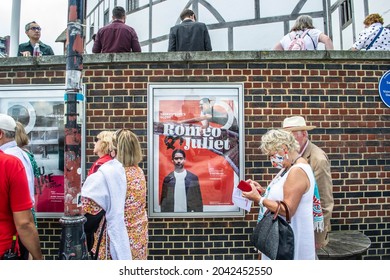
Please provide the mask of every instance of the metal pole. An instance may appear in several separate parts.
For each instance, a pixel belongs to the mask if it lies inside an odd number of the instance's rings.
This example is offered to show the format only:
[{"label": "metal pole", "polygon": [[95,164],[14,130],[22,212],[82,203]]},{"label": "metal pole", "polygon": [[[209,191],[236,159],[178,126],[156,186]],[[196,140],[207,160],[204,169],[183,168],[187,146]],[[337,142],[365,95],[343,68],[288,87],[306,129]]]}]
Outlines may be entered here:
[{"label": "metal pole", "polygon": [[17,53],[19,45],[19,40],[20,20],[21,0],[13,0],[12,5],[11,25],[10,42],[10,47],[9,56],[11,57],[15,57],[18,55]]},{"label": "metal pole", "polygon": [[81,212],[81,158],[81,142],[82,120],[81,116],[82,108],[81,104],[84,100],[81,83],[82,83],[83,57],[85,38],[84,28],[85,14],[85,0],[68,0],[68,7],[67,44],[66,63],[66,80],[65,107],[65,125],[64,172],[64,216],[60,220],[62,227],[59,255],[59,259],[64,260],[84,260],[88,259],[88,254],[84,229],[85,218]]}]

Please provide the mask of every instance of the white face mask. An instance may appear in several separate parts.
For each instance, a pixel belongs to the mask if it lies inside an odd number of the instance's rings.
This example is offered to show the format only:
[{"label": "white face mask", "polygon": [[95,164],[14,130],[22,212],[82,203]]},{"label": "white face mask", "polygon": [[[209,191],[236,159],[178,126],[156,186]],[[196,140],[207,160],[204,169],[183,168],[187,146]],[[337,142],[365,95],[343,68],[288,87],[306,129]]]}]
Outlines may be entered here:
[{"label": "white face mask", "polygon": [[275,155],[271,157],[271,162],[272,166],[276,168],[281,169],[283,168],[283,164],[282,164],[284,160],[284,156],[278,155],[280,154],[275,154]]}]

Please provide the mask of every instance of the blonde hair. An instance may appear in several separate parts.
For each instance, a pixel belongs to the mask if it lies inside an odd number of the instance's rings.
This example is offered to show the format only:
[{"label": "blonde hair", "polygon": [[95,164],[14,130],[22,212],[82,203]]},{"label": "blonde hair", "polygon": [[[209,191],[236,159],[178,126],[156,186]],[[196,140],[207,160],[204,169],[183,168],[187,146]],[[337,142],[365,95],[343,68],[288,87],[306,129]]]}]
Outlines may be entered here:
[{"label": "blonde hair", "polygon": [[384,22],[383,17],[377,13],[373,14],[371,14],[367,16],[363,22],[365,25],[369,26],[374,23],[381,23],[383,26]]},{"label": "blonde hair", "polygon": [[264,154],[268,154],[267,155],[276,151],[282,150],[284,145],[286,146],[288,150],[294,150],[298,152],[299,152],[300,148],[300,146],[291,132],[285,130],[279,129],[269,130],[266,134],[265,133],[262,137],[262,144],[261,142],[260,148]]},{"label": "blonde hair", "polygon": [[296,20],[293,26],[290,31],[290,32],[294,31],[298,31],[308,29],[314,29],[312,17],[307,15],[300,15]]},{"label": "blonde hair", "polygon": [[129,130],[123,129],[116,132],[114,138],[114,143],[116,147],[117,159],[125,167],[134,166],[139,164],[142,160],[143,156],[140,144],[138,139],[136,135]]},{"label": "blonde hair", "polygon": [[101,152],[105,154],[109,154],[112,150],[114,150],[113,138],[113,134],[115,134],[111,131],[102,131],[96,136],[100,141],[100,148]]},{"label": "blonde hair", "polygon": [[15,140],[17,144],[17,146],[21,148],[29,144],[29,139],[24,127],[23,124],[17,121],[16,120],[15,138]]}]

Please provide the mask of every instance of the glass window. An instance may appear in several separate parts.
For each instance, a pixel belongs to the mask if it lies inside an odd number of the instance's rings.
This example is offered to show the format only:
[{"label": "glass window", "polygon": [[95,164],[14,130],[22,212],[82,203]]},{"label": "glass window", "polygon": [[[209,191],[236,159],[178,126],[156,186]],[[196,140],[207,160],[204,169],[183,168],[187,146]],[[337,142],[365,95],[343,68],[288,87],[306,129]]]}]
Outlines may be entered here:
[{"label": "glass window", "polygon": [[90,40],[94,39],[92,37],[94,34],[94,24],[91,24],[89,28],[89,40]]},{"label": "glass window", "polygon": [[108,24],[110,20],[109,19],[109,9],[107,9],[106,11],[105,9],[104,16],[104,25],[107,25]]},{"label": "glass window", "polygon": [[351,0],[345,0],[341,3],[340,8],[341,18],[341,22],[342,28],[346,27],[348,24],[352,22],[352,9]]},{"label": "glass window", "polygon": [[127,6],[125,7],[127,7],[127,11],[129,12],[134,10],[138,8],[139,6],[139,0],[127,0],[126,2]]}]

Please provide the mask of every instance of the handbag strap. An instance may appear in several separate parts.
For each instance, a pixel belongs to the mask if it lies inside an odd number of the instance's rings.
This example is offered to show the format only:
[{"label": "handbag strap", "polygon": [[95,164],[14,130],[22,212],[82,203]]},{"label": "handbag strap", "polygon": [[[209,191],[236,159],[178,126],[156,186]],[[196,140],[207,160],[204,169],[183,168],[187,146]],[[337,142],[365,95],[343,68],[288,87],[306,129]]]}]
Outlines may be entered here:
[{"label": "handbag strap", "polygon": [[96,250],[94,257],[94,260],[97,260],[99,252],[99,250],[103,234],[104,230],[105,231],[106,222],[106,218],[104,215],[103,218],[104,219],[103,223],[99,236],[97,245]]},{"label": "handbag strap", "polygon": [[306,29],[301,35],[300,37],[303,39],[308,33],[310,29]]},{"label": "handbag strap", "polygon": [[278,211],[280,210],[280,204],[284,204],[283,205],[285,209],[286,216],[286,220],[289,224],[291,222],[290,217],[290,211],[288,206],[286,202],[282,200],[283,201],[277,201],[279,202]]},{"label": "handbag strap", "polygon": [[275,201],[279,204],[278,205],[273,217],[273,220],[276,220],[278,216],[278,212],[279,214],[281,204],[280,201]]},{"label": "handbag strap", "polygon": [[316,49],[317,51],[317,46],[316,46],[314,41],[312,37],[311,37],[309,33],[307,33],[307,37],[308,35],[311,40],[315,51]]},{"label": "handbag strap", "polygon": [[[273,217],[274,220],[277,219],[281,206],[282,203],[283,205],[284,206],[286,215],[285,214],[286,220],[289,223],[291,223],[290,215],[290,211],[288,206],[286,202],[282,200],[283,201],[275,201],[279,204],[278,205]],[[266,210],[269,211],[269,210],[270,209]]]},{"label": "handbag strap", "polygon": [[381,33],[383,29],[383,28],[382,26],[374,38],[366,49],[367,50],[369,50],[377,39]]}]

